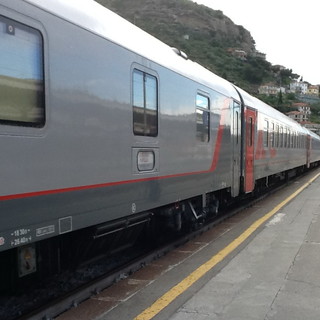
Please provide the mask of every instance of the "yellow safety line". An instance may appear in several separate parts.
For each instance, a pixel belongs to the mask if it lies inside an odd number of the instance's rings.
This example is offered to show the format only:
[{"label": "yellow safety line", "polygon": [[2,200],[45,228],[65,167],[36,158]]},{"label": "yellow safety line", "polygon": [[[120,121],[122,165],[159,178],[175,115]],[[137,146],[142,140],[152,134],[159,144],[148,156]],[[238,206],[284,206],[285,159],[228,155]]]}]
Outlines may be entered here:
[{"label": "yellow safety line", "polygon": [[137,316],[133,320],[147,320],[151,319],[159,313],[203,276],[220,262],[240,245],[264,223],[274,215],[289,202],[294,198],[313,182],[316,179],[320,176],[320,172],[278,205],[276,207],[261,218],[256,221],[238,237],[227,246],[209,260],[199,267],[188,276],[158,299],[152,305]]}]

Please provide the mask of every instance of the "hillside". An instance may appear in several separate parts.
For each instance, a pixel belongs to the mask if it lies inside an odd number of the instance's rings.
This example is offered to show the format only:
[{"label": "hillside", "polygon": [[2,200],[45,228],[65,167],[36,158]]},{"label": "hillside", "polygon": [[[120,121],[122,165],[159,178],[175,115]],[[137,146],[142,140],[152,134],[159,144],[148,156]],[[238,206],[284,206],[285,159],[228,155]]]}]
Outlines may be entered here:
[{"label": "hillside", "polygon": [[[220,11],[211,9],[203,5],[199,5],[189,0],[95,0],[110,9],[149,33],[171,46],[186,52],[190,59],[196,61],[210,70],[252,93],[257,93],[257,88],[261,83],[269,81],[280,81],[285,85],[289,80],[289,76],[296,77],[291,70],[286,69],[280,76],[280,71],[265,60],[255,56],[255,42],[250,33],[242,26],[237,25]],[[232,49],[243,50],[247,53],[246,59],[240,59],[231,53]]]}]

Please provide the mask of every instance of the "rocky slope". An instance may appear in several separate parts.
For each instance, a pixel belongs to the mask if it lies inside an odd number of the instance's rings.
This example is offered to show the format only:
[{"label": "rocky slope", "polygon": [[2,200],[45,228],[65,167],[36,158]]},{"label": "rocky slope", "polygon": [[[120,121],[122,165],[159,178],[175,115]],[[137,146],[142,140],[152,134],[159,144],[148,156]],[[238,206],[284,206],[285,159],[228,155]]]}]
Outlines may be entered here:
[{"label": "rocky slope", "polygon": [[[197,4],[190,0],[95,0],[156,37],[170,46],[175,47],[187,53],[189,58],[199,63],[208,69],[252,93],[256,94],[261,83],[274,81],[279,75],[279,70],[273,66],[267,61],[255,55],[255,42],[248,30],[241,26],[235,24],[219,10],[214,10],[203,5]],[[233,54],[235,49],[244,50],[247,54],[246,58],[242,59]],[[292,70],[286,70],[286,75],[280,79],[283,84],[293,76]]]},{"label": "rocky slope", "polygon": [[[189,0],[96,0],[101,4],[112,10],[143,29],[161,39],[168,42],[175,40],[179,42],[187,37],[195,39],[202,37],[207,38],[211,43],[215,43],[225,47],[238,47],[250,52],[255,49],[255,43],[249,31],[240,26],[235,24],[226,16],[221,11],[208,8],[202,5],[199,5]],[[170,37],[165,33],[169,31]],[[171,46],[175,43],[167,43]],[[171,41],[167,41],[172,37]]]}]

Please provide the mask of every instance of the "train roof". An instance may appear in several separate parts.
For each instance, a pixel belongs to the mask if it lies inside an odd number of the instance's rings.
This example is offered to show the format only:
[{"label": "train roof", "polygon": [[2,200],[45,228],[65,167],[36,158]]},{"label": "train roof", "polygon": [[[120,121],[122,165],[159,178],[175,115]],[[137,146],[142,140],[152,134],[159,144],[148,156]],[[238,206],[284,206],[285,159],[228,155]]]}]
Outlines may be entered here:
[{"label": "train roof", "polygon": [[255,105],[251,95],[242,89],[238,87],[235,86],[236,89],[241,96],[243,101],[244,105],[248,107],[255,108]]},{"label": "train roof", "polygon": [[306,129],[307,130],[309,135],[313,137],[315,139],[320,141],[320,136],[319,135],[315,133],[310,130]]},{"label": "train roof", "polygon": [[111,41],[125,48],[157,63],[206,86],[216,88],[217,91],[229,97],[239,100],[239,97],[236,91],[228,81],[214,74],[200,65],[190,60],[185,59],[177,54],[175,50],[151,35],[137,27],[115,13],[92,0],[57,0],[53,1],[43,0],[24,0],[24,1],[44,10],[93,33]]}]

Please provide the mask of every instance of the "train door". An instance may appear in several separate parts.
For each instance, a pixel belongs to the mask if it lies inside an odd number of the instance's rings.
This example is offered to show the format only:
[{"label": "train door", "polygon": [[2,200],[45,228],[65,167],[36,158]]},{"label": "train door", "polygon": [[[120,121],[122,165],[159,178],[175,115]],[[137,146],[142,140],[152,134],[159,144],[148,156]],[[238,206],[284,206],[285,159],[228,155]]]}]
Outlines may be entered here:
[{"label": "train door", "polygon": [[233,165],[232,172],[232,185],[233,187],[231,192],[233,197],[237,196],[239,194],[240,188],[240,178],[241,174],[240,170],[241,156],[241,111],[240,104],[236,102],[234,102],[233,107],[233,127],[231,132],[232,134],[233,157],[233,162],[232,160]]},{"label": "train door", "polygon": [[245,135],[246,133],[245,142],[245,148],[244,146],[245,154],[245,174],[244,189],[245,193],[253,191],[255,182],[254,179],[254,152],[255,132],[257,112],[253,109],[247,108],[245,110]]}]

